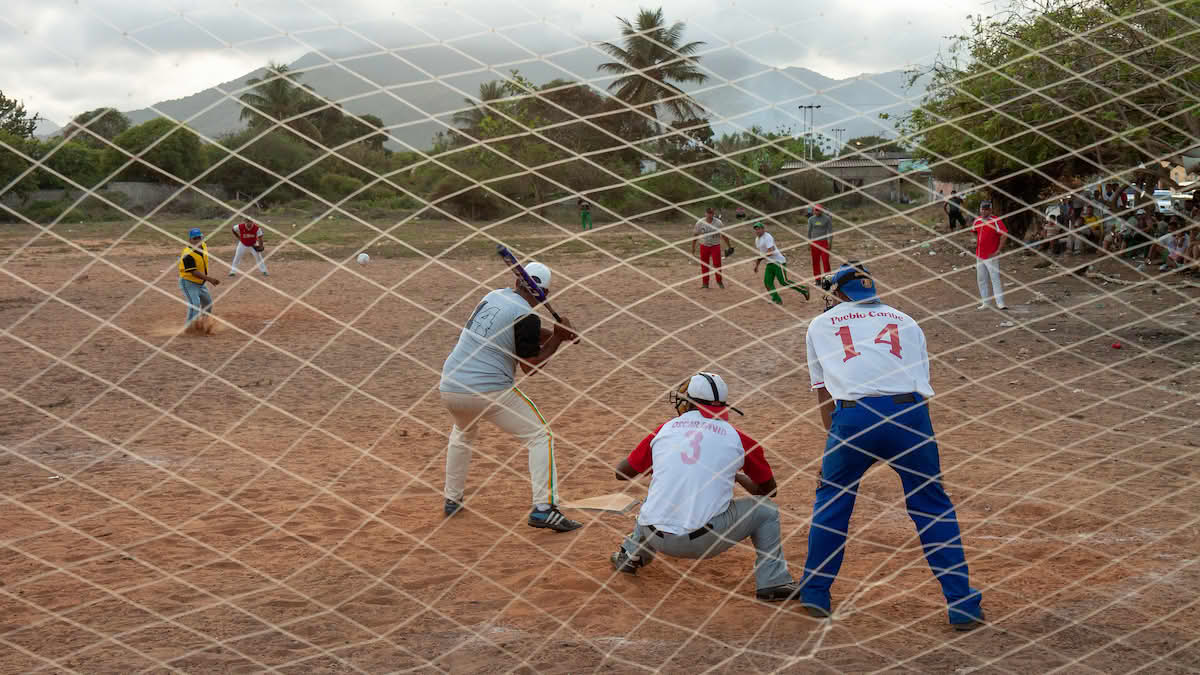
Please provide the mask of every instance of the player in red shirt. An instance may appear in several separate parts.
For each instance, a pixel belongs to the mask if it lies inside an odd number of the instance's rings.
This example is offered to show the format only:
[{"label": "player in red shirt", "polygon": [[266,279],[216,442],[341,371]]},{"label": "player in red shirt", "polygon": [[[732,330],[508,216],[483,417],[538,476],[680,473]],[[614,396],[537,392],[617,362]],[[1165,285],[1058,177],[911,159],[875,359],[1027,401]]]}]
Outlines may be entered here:
[{"label": "player in red shirt", "polygon": [[263,239],[263,230],[261,226],[248,219],[235,225],[231,228],[238,243],[231,265],[230,277],[234,277],[242,257],[246,251],[250,251],[253,255],[263,276],[269,276],[262,252],[264,248]]},{"label": "player in red shirt", "polygon": [[[980,217],[974,221],[973,228],[977,241],[976,254],[977,259],[976,263],[977,279],[981,301],[980,309],[987,309],[989,301],[993,296],[997,309],[1008,310],[1004,302],[1002,283],[998,263],[998,255],[1008,231],[1001,219],[992,215],[992,202],[983,200],[980,205]],[[990,292],[988,287],[989,279],[991,288]]]},{"label": "player in red shirt", "polygon": [[[720,375],[700,371],[668,396],[678,415],[648,435],[616,468],[616,478],[624,482],[652,469],[651,485],[634,529],[610,560],[616,570],[633,575],[652,560],[655,552],[679,558],[696,559],[713,557],[750,537],[756,550],[756,598],[766,601],[797,599],[800,589],[790,575],[782,550],[778,506],[769,498],[776,494],[776,482],[759,444],[727,422],[729,408],[726,402],[728,389]],[[733,499],[733,487],[736,482],[753,496]]]}]

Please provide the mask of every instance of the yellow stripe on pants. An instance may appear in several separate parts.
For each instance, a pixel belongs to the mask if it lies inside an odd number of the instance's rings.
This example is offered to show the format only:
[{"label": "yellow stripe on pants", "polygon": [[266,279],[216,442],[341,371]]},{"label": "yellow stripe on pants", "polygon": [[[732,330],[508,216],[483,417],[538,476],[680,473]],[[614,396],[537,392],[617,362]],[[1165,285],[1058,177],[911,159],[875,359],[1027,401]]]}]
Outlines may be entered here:
[{"label": "yellow stripe on pants", "polygon": [[550,504],[555,505],[557,502],[555,479],[556,471],[553,448],[554,440],[553,432],[550,430],[547,422],[531,399],[530,399],[517,388],[513,386],[513,390],[531,409],[545,428],[547,433],[547,448],[549,459],[548,484]]}]

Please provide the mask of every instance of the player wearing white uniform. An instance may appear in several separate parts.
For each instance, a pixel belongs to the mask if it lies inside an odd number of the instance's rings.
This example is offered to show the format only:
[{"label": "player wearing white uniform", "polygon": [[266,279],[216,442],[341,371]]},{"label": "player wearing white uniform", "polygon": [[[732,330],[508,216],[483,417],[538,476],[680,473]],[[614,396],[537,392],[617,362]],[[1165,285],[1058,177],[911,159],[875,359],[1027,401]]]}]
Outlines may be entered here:
[{"label": "player wearing white uniform", "polygon": [[[616,467],[616,479],[625,481],[653,468],[650,488],[632,533],[625,539],[621,548],[609,557],[615,569],[630,575],[651,562],[655,552],[681,558],[698,559],[714,557],[749,536],[756,548],[756,597],[767,602],[798,598],[799,586],[792,581],[782,550],[778,508],[771,500],[777,486],[760,444],[728,423],[727,399],[728,387],[719,375],[701,371],[671,393],[669,399],[679,415],[650,434]],[[755,496],[733,499],[733,486],[735,482]]]},{"label": "player wearing white uniform", "polygon": [[984,621],[979,592],[968,585],[968,571],[954,507],[943,487],[938,449],[925,399],[934,394],[930,384],[928,355],[924,333],[911,316],[880,302],[865,265],[844,264],[822,286],[841,301],[812,320],[806,335],[808,368],[828,435],[814,504],[802,593],[804,605],[813,616],[828,616],[831,611],[830,589],[841,567],[850,520],[861,479],[875,461],[884,461],[900,475],[908,513],[915,524],[929,565],[939,582],[949,607],[949,621],[957,630],[972,630]]},{"label": "player wearing white uniform", "polygon": [[247,221],[233,225],[232,231],[238,242],[232,262],[229,276],[234,278],[243,255],[247,250],[253,255],[263,276],[269,276],[262,253],[263,247],[263,230],[261,226],[247,219]]},{"label": "player wearing white uniform", "polygon": [[766,259],[766,265],[763,282],[773,302],[778,305],[782,305],[783,301],[775,289],[775,281],[778,280],[784,287],[790,287],[800,293],[806,301],[810,298],[808,287],[802,284],[797,284],[788,279],[786,269],[787,259],[777,248],[773,236],[767,231],[764,223],[760,221],[754,223],[752,227],[756,237],[755,245],[761,256],[755,261],[754,272],[757,273],[759,264]]},{"label": "player wearing white uniform", "polygon": [[[450,517],[461,509],[469,465],[480,422],[488,421],[523,440],[527,447],[534,506],[527,521],[530,526],[565,532],[581,527],[581,523],[566,518],[558,509],[557,480],[553,436],[546,421],[531,400],[515,386],[515,371],[518,364],[525,374],[535,373],[563,344],[577,338],[566,319],[551,330],[542,328],[539,316],[532,310],[540,301],[518,276],[513,287],[490,291],[476,307],[461,332],[456,345],[445,361],[439,388],[443,403],[454,420],[447,451],[444,513]],[[524,266],[530,277],[549,295],[551,272],[545,265],[534,262]]]}]

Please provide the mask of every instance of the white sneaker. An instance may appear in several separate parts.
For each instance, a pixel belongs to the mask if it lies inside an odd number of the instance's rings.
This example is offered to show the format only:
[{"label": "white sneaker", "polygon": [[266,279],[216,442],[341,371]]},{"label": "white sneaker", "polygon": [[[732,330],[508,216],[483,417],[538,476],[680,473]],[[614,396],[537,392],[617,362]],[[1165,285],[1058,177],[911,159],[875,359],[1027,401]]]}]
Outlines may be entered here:
[{"label": "white sneaker", "polygon": [[1169,267],[1165,264],[1161,264],[1158,269],[1161,273],[1162,272],[1168,271]]},{"label": "white sneaker", "polygon": [[986,304],[982,304],[976,309],[980,310],[984,310],[988,308],[988,305]]}]

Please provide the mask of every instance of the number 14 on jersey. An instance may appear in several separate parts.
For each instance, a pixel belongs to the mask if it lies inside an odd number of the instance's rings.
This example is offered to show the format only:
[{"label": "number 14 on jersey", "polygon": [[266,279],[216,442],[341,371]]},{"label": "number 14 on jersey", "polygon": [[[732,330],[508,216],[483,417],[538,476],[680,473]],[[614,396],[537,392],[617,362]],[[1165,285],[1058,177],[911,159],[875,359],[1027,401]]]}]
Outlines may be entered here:
[{"label": "number 14 on jersey", "polygon": [[[888,345],[890,354],[898,358],[902,358],[898,324],[892,323],[885,326],[874,339],[874,343]],[[834,332],[841,340],[844,351],[844,362],[861,355],[854,347],[854,343],[849,326],[844,325]]]}]

